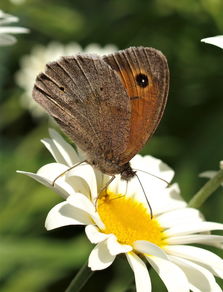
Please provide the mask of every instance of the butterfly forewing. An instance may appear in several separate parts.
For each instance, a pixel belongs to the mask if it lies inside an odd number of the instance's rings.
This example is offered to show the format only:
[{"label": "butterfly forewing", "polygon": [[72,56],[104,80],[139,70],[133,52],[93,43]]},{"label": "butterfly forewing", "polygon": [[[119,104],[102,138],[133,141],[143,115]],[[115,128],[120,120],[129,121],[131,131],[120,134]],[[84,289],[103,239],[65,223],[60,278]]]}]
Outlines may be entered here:
[{"label": "butterfly forewing", "polygon": [[157,127],[162,116],[166,104],[169,84],[169,72],[167,62],[165,57],[161,52],[151,48],[146,48],[140,47],[138,48],[130,48],[104,57],[104,60],[110,65],[112,69],[116,71],[124,86],[129,98],[131,105],[131,116],[129,134],[129,139],[125,149],[120,158],[120,163],[126,163],[138,152],[152,135]]},{"label": "butterfly forewing", "polygon": [[33,91],[33,98],[46,109],[50,115],[54,117],[57,122],[76,144],[92,159],[99,155],[106,157],[118,157],[124,152],[126,143],[129,139],[130,111],[130,105],[128,96],[119,78],[109,65],[103,61],[100,57],[87,55],[78,55],[74,57],[66,57],[62,58],[57,62],[49,63],[45,72],[38,75]]}]

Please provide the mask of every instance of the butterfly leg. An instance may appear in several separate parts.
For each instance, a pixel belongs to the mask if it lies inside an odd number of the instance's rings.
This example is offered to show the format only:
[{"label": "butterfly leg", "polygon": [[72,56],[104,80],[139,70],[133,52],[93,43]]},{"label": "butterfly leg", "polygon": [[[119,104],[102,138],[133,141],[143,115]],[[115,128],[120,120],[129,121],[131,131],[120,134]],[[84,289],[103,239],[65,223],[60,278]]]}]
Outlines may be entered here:
[{"label": "butterfly leg", "polygon": [[72,166],[60,174],[53,180],[52,185],[54,188],[55,184],[55,183],[57,180],[58,179],[74,168],[85,162],[88,162],[85,160],[83,161],[82,161]]},{"label": "butterfly leg", "polygon": [[112,176],[103,188],[101,189],[95,202],[95,208],[96,208],[98,200],[104,195],[104,191],[107,191],[107,188],[115,178],[115,176]]}]

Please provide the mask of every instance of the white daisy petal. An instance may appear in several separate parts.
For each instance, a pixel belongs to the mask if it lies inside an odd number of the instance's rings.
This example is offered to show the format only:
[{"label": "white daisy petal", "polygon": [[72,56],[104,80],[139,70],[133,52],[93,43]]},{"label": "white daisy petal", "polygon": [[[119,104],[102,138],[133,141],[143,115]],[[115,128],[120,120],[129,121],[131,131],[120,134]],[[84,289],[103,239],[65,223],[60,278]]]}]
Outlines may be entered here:
[{"label": "white daisy petal", "polygon": [[112,235],[108,238],[107,243],[107,245],[110,253],[113,255],[117,255],[121,253],[126,253],[132,251],[133,248],[129,245],[120,244],[117,240],[117,238],[113,235]]},{"label": "white daisy petal", "polygon": [[[76,152],[72,146],[68,143],[65,140],[58,132],[53,129],[49,129],[49,133],[51,138],[52,143],[50,143],[48,150],[49,150],[57,162],[67,165],[70,167],[71,167],[80,162],[80,160]],[[49,142],[49,139],[42,140],[44,141],[42,142],[47,141]],[[53,142],[54,146],[53,148],[52,144]]]},{"label": "white daisy petal", "polygon": [[[47,164],[40,168],[36,174],[35,173],[20,171],[16,172],[24,174],[34,179],[44,185],[54,190],[60,195],[64,198],[66,198],[70,195],[71,195],[76,192],[75,191],[73,187],[65,181],[65,176],[60,174],[64,174],[62,173],[67,170],[67,166],[57,163],[49,163],[51,164]],[[54,186],[53,183],[54,179],[58,177],[59,175],[60,177],[56,180]]]},{"label": "white daisy petal", "polygon": [[12,22],[17,22],[18,20],[18,18],[17,17],[4,13],[1,9],[0,12],[0,44],[1,46],[10,45],[14,44],[16,42],[16,38],[13,36],[9,34],[13,33],[16,34],[23,33],[27,33],[30,31],[26,28],[14,26],[5,26],[5,24],[8,24]]},{"label": "white daisy petal", "polygon": [[191,226],[186,223],[186,224],[179,226],[173,227],[165,231],[165,235],[168,237],[173,236],[185,235],[199,232],[203,232],[215,230],[223,230],[223,224],[213,222],[209,222],[205,221],[207,222],[201,222],[195,223]]},{"label": "white daisy petal", "polygon": [[[91,194],[91,190],[88,184],[85,179],[80,176],[69,176],[69,171],[67,171],[64,177],[65,177],[65,182],[69,184],[75,191],[81,193],[90,198],[92,196]],[[76,171],[78,171],[78,166]]]},{"label": "white daisy petal", "polygon": [[96,211],[95,214],[90,215],[92,216],[92,219],[95,224],[96,225],[97,225],[100,230],[104,230],[105,228],[104,224],[101,219],[98,213]]},{"label": "white daisy petal", "polygon": [[[217,173],[217,171],[206,171],[201,173],[200,172],[199,177],[210,178],[210,179],[214,177]],[[220,169],[221,167],[221,161],[220,163]],[[221,183],[221,186],[223,186],[223,183]]]},{"label": "white daisy petal", "polygon": [[[158,177],[159,178],[163,179],[169,183],[170,183],[174,175],[174,171],[166,164],[161,161],[161,160],[156,158],[149,155],[144,156],[142,157],[141,155],[137,155],[131,160],[131,164],[133,169],[135,168],[139,169],[138,173],[140,173],[140,170],[148,172],[150,174],[147,174],[147,179],[157,180],[153,176],[153,175]],[[166,183],[165,182],[164,187],[166,187]],[[141,165],[140,169],[139,165]]]},{"label": "white daisy petal", "polygon": [[[52,139],[48,138],[43,138],[45,139],[41,139],[41,141],[47,149],[52,155],[56,162],[60,163],[65,164],[65,161],[61,156]],[[58,157],[59,155],[59,159]]]},{"label": "white daisy petal", "polygon": [[80,193],[75,193],[67,198],[67,202],[77,208],[79,208],[85,210],[90,214],[94,214],[95,212],[95,207],[92,203],[90,199],[89,199],[84,195]]},{"label": "white daisy petal", "polygon": [[148,261],[158,274],[164,283],[167,288],[168,292],[189,292],[189,284],[185,274],[184,273],[178,266],[168,260],[159,257],[153,256],[145,256]]},{"label": "white daisy petal", "polygon": [[88,264],[89,268],[94,271],[95,270],[101,270],[106,268],[110,266],[113,262],[115,258],[115,256],[111,255],[108,249],[107,245],[107,241],[105,239],[105,241],[98,243],[92,251],[89,257]]},{"label": "white daisy petal", "polygon": [[[58,163],[49,163],[51,164],[47,164],[40,168],[37,172],[37,174],[48,179],[48,180],[52,182],[60,175],[69,168],[66,165]],[[57,183],[58,181],[62,176],[55,182]]]},{"label": "white daisy petal", "polygon": [[167,212],[158,216],[156,218],[161,226],[164,228],[169,228],[174,226],[179,225],[179,226],[186,223],[189,225],[196,223],[200,221],[203,221],[203,217],[200,212],[196,209],[192,208],[181,208],[183,209],[172,210],[174,211]]},{"label": "white daisy petal", "polygon": [[151,255],[163,258],[163,259],[167,259],[167,255],[165,253],[161,248],[154,244],[150,242],[142,240],[137,240],[139,241],[135,241],[133,245],[135,249],[139,252],[143,253],[144,254]]},{"label": "white daisy petal", "polygon": [[[152,208],[154,216],[162,213],[177,209],[184,208],[188,205],[182,198],[180,194],[180,190],[178,184],[175,183],[167,188],[165,188],[162,185],[163,182],[161,182],[155,178],[156,183],[153,181],[153,185],[160,187],[153,187],[151,183],[148,182],[148,178],[145,178],[145,181],[141,180],[142,176],[141,174],[137,174],[142,184],[144,191],[142,188],[137,179],[138,178],[133,178],[127,185],[126,182],[122,183],[122,189],[123,193],[129,196],[134,198],[145,205],[145,207],[149,209],[145,196],[146,195],[149,202]],[[119,184],[120,182],[115,179],[115,183],[117,184],[116,189],[113,188],[113,192],[120,193],[120,188]]]},{"label": "white daisy petal", "polygon": [[200,248],[192,246],[182,245],[174,245],[170,246],[166,246],[165,249],[168,254],[180,257],[194,261],[200,264],[213,273],[217,275],[222,278],[223,278],[223,261],[220,257],[213,253],[207,250]]},{"label": "white daisy petal", "polygon": [[127,192],[128,186],[131,182],[132,181],[128,182],[126,181],[121,179],[120,175],[117,175],[113,181],[112,180],[111,187],[109,184],[109,190],[110,190],[115,193],[120,194],[127,195]]},{"label": "white daisy petal", "polygon": [[92,223],[96,224],[100,229],[104,229],[104,225],[100,218],[98,213],[96,211],[95,207],[89,199],[84,195],[80,193],[74,193],[67,198],[67,201],[76,208],[80,209],[84,211],[88,212],[92,219]]},{"label": "white daisy petal", "polygon": [[223,48],[223,35],[218,35],[220,36],[216,36],[202,39],[201,42],[203,42],[217,46],[221,48]]},{"label": "white daisy petal", "polygon": [[88,164],[82,164],[70,170],[67,174],[67,181],[73,185],[75,186],[79,183],[82,183],[83,186],[83,181],[81,180],[84,180],[88,187],[89,188],[91,197],[93,202],[97,198],[98,194],[97,183],[94,171],[92,167]]},{"label": "white daisy petal", "polygon": [[151,205],[155,203],[158,207],[157,201],[158,202],[156,195],[160,196],[158,195],[163,192],[167,185],[166,183],[160,180],[155,177],[151,176],[150,175],[148,179],[148,174],[139,172],[137,172],[137,178],[136,176],[128,182],[127,187],[128,185],[129,195],[132,197],[134,193],[134,198],[139,201],[140,201],[146,205],[147,205],[145,196],[147,197],[150,202]]},{"label": "white daisy petal", "polygon": [[148,190],[147,195],[148,193],[148,199],[151,204],[153,211],[154,215],[162,214],[162,213],[177,209],[185,208],[187,205],[185,201],[182,198],[180,194],[180,190],[178,184],[175,183],[170,186],[162,191],[157,193],[155,192],[153,196],[152,197],[152,193]]},{"label": "white daisy petal", "polygon": [[52,183],[51,180],[50,180],[46,178],[36,174],[36,173],[29,172],[17,170],[16,172],[22,174],[26,175],[34,179],[44,185],[50,188],[52,187]]},{"label": "white daisy petal", "polygon": [[47,230],[50,230],[64,226],[71,225],[83,225],[92,224],[92,221],[90,215],[86,212],[71,205],[66,202],[62,202],[53,207],[48,214],[46,219],[45,226]]},{"label": "white daisy petal", "polygon": [[[114,180],[109,184],[108,189],[109,191],[114,193],[119,194],[126,196],[131,196],[129,197],[135,198],[139,196],[139,200],[140,200],[144,203],[145,201],[146,203],[144,193],[143,194],[142,189],[136,177],[134,177],[129,181],[122,180],[120,175],[116,175]],[[109,176],[111,177],[106,178],[106,183],[105,181],[104,185],[113,177]],[[140,196],[139,194],[140,192]]]},{"label": "white daisy petal", "polygon": [[12,27],[8,26],[10,27],[3,26],[5,27],[0,27],[0,34],[7,33],[27,33],[30,31],[26,28],[20,27],[16,27],[10,26]]},{"label": "white daisy petal", "polygon": [[136,291],[139,292],[148,292],[152,291],[150,277],[147,268],[145,264],[135,253],[131,252],[125,254],[129,263],[134,273],[136,286]]},{"label": "white daisy petal", "polygon": [[18,22],[19,20],[19,18],[15,16],[8,14],[1,10],[0,11],[0,22],[1,26],[3,24],[14,22]]},{"label": "white daisy petal", "polygon": [[168,238],[168,244],[176,245],[179,244],[184,244],[199,243],[216,246],[220,247],[222,243],[223,245],[223,236],[207,234],[196,234],[194,235],[189,235],[172,237]]},{"label": "white daisy petal", "polygon": [[99,243],[103,241],[111,236],[110,234],[106,234],[99,231],[98,227],[97,227],[93,225],[87,225],[85,229],[86,234],[90,242],[95,244]]},{"label": "white daisy petal", "polygon": [[217,171],[207,171],[200,173],[199,176],[200,177],[212,178],[213,177],[217,174]]},{"label": "white daisy petal", "polygon": [[[109,181],[111,177],[105,174],[104,174],[98,170],[96,169],[94,169],[97,185],[98,191],[99,192],[105,187],[108,181]],[[110,184],[109,187],[110,189]]]},{"label": "white daisy petal", "polygon": [[183,270],[187,277],[190,283],[190,289],[195,292],[222,292],[221,288],[220,288],[216,282],[214,277],[209,271],[202,267],[190,261],[180,258],[172,256],[170,256],[170,260],[176,264]]}]

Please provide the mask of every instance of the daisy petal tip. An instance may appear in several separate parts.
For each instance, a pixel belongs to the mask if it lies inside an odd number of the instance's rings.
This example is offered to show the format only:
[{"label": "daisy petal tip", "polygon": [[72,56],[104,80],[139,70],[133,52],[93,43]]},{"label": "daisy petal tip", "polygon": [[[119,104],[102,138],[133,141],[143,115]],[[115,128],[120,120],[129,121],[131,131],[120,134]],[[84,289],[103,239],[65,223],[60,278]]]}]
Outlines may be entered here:
[{"label": "daisy petal tip", "polygon": [[217,35],[219,36],[210,37],[201,39],[201,42],[207,43],[213,45],[217,46],[218,47],[223,49],[223,35]]},{"label": "daisy petal tip", "polygon": [[105,241],[98,243],[95,247],[91,252],[89,258],[88,263],[89,269],[90,267],[92,271],[98,270],[102,270],[110,266],[113,262],[115,258],[115,256],[111,255],[111,254],[108,249],[107,245],[107,241],[105,239]]},{"label": "daisy petal tip", "polygon": [[25,172],[20,170],[16,170],[16,173],[23,174],[25,174]]}]

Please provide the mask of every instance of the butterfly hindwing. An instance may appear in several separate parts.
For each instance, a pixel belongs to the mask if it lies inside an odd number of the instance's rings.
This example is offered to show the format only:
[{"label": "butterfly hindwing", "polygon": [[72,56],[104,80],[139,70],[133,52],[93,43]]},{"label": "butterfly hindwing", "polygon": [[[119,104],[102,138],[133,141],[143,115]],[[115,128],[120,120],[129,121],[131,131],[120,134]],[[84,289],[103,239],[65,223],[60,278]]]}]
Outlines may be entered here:
[{"label": "butterfly hindwing", "polygon": [[131,114],[129,139],[126,148],[121,157],[120,163],[126,163],[138,152],[152,135],[156,129],[162,116],[166,104],[169,85],[169,72],[167,62],[165,56],[159,51],[155,49],[142,47],[136,48],[133,47],[104,57],[104,61],[108,63],[111,67],[118,75],[128,95],[131,105]]}]

